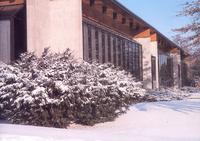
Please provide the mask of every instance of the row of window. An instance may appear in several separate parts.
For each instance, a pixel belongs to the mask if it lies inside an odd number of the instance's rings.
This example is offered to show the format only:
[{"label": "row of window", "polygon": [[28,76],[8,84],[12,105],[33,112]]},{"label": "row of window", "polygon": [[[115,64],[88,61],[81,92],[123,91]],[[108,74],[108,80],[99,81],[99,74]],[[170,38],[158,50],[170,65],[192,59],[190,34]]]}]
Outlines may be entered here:
[{"label": "row of window", "polygon": [[120,67],[132,73],[138,80],[142,80],[142,50],[141,45],[130,40],[111,31],[107,29],[103,29],[103,28],[95,24],[87,22],[83,22],[83,29],[84,49],[84,60],[85,60],[89,62],[95,61],[101,63],[112,63],[116,66]]}]

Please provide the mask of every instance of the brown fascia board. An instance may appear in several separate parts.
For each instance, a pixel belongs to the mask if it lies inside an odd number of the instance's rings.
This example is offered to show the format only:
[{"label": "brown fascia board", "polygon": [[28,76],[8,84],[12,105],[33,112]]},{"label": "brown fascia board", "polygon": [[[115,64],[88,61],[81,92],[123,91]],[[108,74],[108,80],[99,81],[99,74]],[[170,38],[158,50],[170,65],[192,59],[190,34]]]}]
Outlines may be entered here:
[{"label": "brown fascia board", "polygon": [[3,1],[0,0],[0,7],[5,7],[17,5],[22,5],[26,3],[26,0],[1,0]]},{"label": "brown fascia board", "polygon": [[14,16],[15,16],[15,15],[19,10],[23,8],[23,5],[10,5],[8,6],[0,7],[0,19],[5,19],[10,18]]},{"label": "brown fascia board", "polygon": [[155,28],[149,24],[141,18],[135,14],[127,8],[121,4],[121,3],[116,0],[111,0],[111,2],[118,6],[120,8],[127,12],[127,13],[133,17],[137,20],[142,23],[146,26],[152,30],[156,33],[159,35],[157,36],[160,36],[166,40],[168,41],[166,42],[168,42],[173,46],[179,49],[185,53],[186,52],[182,49],[172,41],[160,32]]}]

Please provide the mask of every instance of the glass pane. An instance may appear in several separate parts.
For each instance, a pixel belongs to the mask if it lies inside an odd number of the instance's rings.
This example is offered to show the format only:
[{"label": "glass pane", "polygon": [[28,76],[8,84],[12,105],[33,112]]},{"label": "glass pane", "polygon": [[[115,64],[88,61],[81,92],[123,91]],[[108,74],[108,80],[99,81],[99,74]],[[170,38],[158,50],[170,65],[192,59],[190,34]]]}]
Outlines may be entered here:
[{"label": "glass pane", "polygon": [[[99,62],[105,63],[106,61],[111,62],[116,66],[122,67],[124,69],[128,71],[138,78],[139,79],[143,78],[142,77],[142,49],[140,45],[120,35],[108,30],[101,27],[96,24],[83,23],[87,30],[83,30],[84,46],[84,54],[88,54],[87,55],[88,60],[85,61],[91,60],[88,62],[92,62],[92,56],[93,54],[93,59],[96,59],[96,61],[102,60]],[[168,61],[165,58],[163,62],[163,58],[161,55],[159,60],[160,64],[166,64],[170,65],[170,61]]]}]

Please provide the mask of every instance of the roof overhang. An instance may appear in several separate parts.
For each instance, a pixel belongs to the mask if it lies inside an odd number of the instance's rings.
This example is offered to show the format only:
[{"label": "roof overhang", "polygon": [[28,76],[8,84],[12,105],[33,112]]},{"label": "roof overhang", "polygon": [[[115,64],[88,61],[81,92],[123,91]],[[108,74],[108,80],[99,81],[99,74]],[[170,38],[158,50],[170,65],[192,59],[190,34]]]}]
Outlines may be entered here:
[{"label": "roof overhang", "polygon": [[0,0],[0,7],[7,6],[18,5],[26,3],[25,2],[25,0]]},{"label": "roof overhang", "polygon": [[5,19],[13,17],[16,13],[24,7],[25,0],[0,0],[0,19]]},{"label": "roof overhang", "polygon": [[15,15],[16,15],[17,12],[23,8],[23,5],[11,5],[13,6],[8,6],[0,7],[0,19],[3,19],[13,17]]},{"label": "roof overhang", "polygon": [[[113,3],[123,10],[128,14],[131,16],[144,26],[151,31],[151,34],[152,32],[154,36],[152,36],[153,41],[154,40],[156,39],[156,40],[160,39],[165,40],[165,43],[166,41],[169,46],[170,44],[170,48],[176,48],[184,52],[184,50],[182,49],[176,44],[164,35],[151,25],[149,24],[138,16],[124,6],[119,2],[116,0],[111,0],[112,4]],[[188,55],[190,54],[184,53]]]}]

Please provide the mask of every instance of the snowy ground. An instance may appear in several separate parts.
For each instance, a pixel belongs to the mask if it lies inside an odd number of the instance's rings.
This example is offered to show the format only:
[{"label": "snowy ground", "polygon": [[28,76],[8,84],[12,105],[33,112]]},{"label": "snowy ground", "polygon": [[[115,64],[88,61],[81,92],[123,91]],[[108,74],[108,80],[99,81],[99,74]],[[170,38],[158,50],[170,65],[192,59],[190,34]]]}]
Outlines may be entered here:
[{"label": "snowy ground", "polygon": [[93,127],[88,127],[73,125],[68,129],[59,129],[38,127],[28,126],[14,125],[2,123],[0,125],[0,141],[134,141],[196,141],[200,141],[200,99],[196,98],[192,98],[192,99],[181,101],[164,102],[148,103],[143,103],[137,104],[131,107],[127,114],[121,116],[115,121],[97,125]]}]

